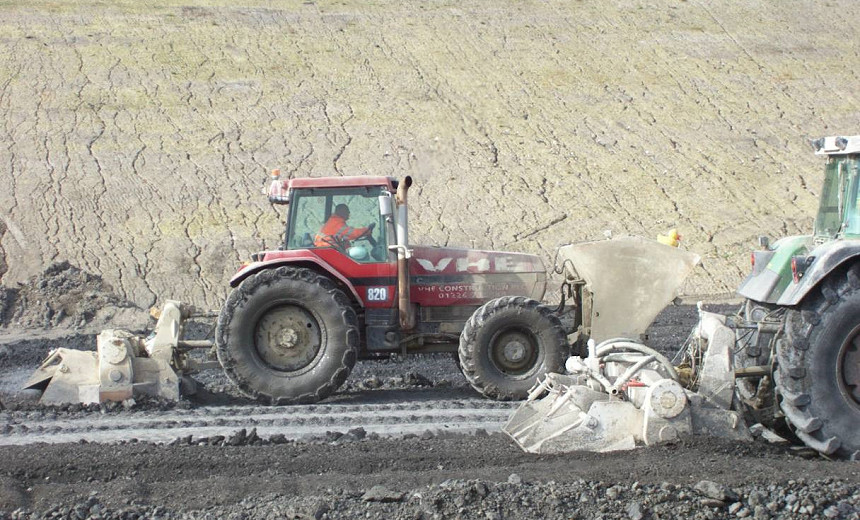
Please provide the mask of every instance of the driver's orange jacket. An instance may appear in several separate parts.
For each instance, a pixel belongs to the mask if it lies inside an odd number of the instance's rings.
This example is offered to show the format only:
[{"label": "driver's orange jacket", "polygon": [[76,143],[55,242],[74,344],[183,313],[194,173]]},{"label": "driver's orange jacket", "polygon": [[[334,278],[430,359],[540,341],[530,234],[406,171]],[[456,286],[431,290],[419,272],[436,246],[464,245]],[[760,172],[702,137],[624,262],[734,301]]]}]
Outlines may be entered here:
[{"label": "driver's orange jacket", "polygon": [[367,227],[354,228],[347,225],[345,219],[339,215],[333,214],[323,226],[315,237],[314,244],[317,247],[328,247],[341,244],[345,247],[349,247],[349,241],[357,238],[367,232]]}]

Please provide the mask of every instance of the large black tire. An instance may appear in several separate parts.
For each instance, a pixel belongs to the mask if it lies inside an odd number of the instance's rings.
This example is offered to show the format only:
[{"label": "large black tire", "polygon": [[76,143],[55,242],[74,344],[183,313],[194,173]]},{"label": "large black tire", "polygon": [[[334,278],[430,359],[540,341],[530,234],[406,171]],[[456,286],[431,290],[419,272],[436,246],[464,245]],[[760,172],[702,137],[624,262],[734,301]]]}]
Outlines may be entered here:
[{"label": "large black tire", "polygon": [[476,310],[466,324],[460,338],[459,355],[461,370],[468,381],[477,391],[490,398],[498,400],[515,400],[524,399],[537,380],[548,373],[561,371],[568,354],[568,347],[563,327],[557,316],[537,301],[523,297],[503,297],[491,301]]},{"label": "large black tire", "polygon": [[799,308],[788,313],[786,327],[786,339],[777,345],[775,381],[782,411],[798,437],[811,447],[824,454],[839,458],[857,459],[860,455],[860,345],[860,265],[831,274],[815,292],[809,295]]},{"label": "large black tire", "polygon": [[313,403],[330,395],[343,384],[356,361],[359,338],[356,314],[347,296],[328,279],[308,269],[287,267],[262,271],[249,277],[233,290],[221,310],[216,329],[216,347],[218,358],[227,375],[243,393],[262,402],[273,404]]}]

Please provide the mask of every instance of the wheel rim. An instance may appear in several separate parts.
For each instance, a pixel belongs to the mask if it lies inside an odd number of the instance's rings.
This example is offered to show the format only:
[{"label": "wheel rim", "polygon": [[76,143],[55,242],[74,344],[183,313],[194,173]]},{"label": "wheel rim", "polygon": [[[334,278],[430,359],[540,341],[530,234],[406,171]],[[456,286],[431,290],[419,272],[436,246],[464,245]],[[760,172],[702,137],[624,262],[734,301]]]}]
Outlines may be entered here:
[{"label": "wheel rim", "polygon": [[323,340],[323,334],[317,318],[305,308],[294,305],[284,305],[269,310],[258,320],[254,334],[255,346],[261,360],[270,367],[278,371],[291,372],[307,367],[319,354]]},{"label": "wheel rim", "polygon": [[849,336],[849,337],[840,350],[837,360],[837,374],[841,392],[852,401],[854,405],[860,407],[860,327],[856,327]]},{"label": "wheel rim", "polygon": [[539,353],[538,341],[534,334],[529,331],[517,328],[507,328],[496,333],[491,339],[489,356],[491,361],[497,369],[508,375],[521,375],[529,373],[535,365]]}]

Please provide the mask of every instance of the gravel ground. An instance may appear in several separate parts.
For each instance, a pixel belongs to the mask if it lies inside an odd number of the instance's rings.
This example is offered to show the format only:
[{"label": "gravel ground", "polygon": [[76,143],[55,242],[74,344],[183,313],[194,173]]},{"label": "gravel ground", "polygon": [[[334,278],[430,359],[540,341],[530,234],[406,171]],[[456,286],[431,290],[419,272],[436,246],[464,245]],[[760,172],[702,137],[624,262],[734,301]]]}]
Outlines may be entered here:
[{"label": "gravel ground", "polygon": [[[171,442],[149,443],[133,439],[105,444],[86,442],[2,447],[0,457],[0,518],[130,519],[135,518],[273,518],[498,519],[508,518],[701,519],[736,518],[860,518],[860,467],[857,463],[828,461],[804,449],[763,442],[738,443],[703,437],[688,437],[675,444],[609,454],[575,453],[551,457],[523,454],[508,438],[490,429],[469,434],[442,433],[438,428],[383,435],[340,423],[325,433],[295,439],[256,430],[257,420],[249,418],[244,426],[239,415],[232,434],[207,436],[177,436]],[[451,398],[480,400],[464,381],[449,356],[436,355],[359,363],[345,387],[325,405],[374,406],[383,403],[416,406]],[[137,420],[164,413],[186,414],[189,424],[197,411],[252,404],[234,392],[217,371],[200,378],[204,390],[198,396],[173,405],[144,399],[131,408],[71,406],[50,409],[14,400],[2,417],[18,420],[99,420],[104,417]],[[669,355],[683,343],[696,320],[693,305],[667,307],[649,331],[649,343]],[[37,350],[33,341],[7,344],[7,352],[22,344],[24,358],[6,357],[12,365],[25,366]],[[736,305],[709,305],[707,309],[730,314]],[[197,335],[206,335],[206,323],[197,325]]]},{"label": "gravel ground", "polygon": [[277,445],[223,446],[125,444],[121,445],[46,445],[5,450],[0,481],[2,505],[10,518],[479,518],[857,518],[860,505],[857,464],[802,458],[782,448],[698,438],[684,439],[678,444],[623,453],[604,454],[576,453],[560,456],[534,456],[521,453],[502,435],[468,436],[318,441]]}]

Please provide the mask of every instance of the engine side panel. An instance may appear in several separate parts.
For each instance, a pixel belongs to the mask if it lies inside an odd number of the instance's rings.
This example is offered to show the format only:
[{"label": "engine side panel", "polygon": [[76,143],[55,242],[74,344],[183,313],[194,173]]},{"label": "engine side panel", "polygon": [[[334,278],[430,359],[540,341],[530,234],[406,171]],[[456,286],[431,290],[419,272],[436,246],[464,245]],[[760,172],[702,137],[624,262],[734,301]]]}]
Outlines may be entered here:
[{"label": "engine side panel", "polygon": [[527,254],[437,247],[415,246],[410,264],[411,301],[423,307],[480,305],[494,298],[511,295],[520,295],[539,300],[543,297],[546,287],[546,271],[539,257]]},{"label": "engine side panel", "polygon": [[[423,307],[460,306],[476,306],[498,297],[510,295],[522,295],[538,300],[543,297],[546,286],[546,272],[539,257],[527,254],[420,246],[414,246],[410,267],[410,296],[412,303]],[[364,308],[385,309],[396,307],[396,266],[395,262],[381,263],[359,263],[333,248],[262,252],[261,260],[243,267],[229,282],[234,288],[247,276],[264,269],[307,262],[318,266],[346,285]]]}]

